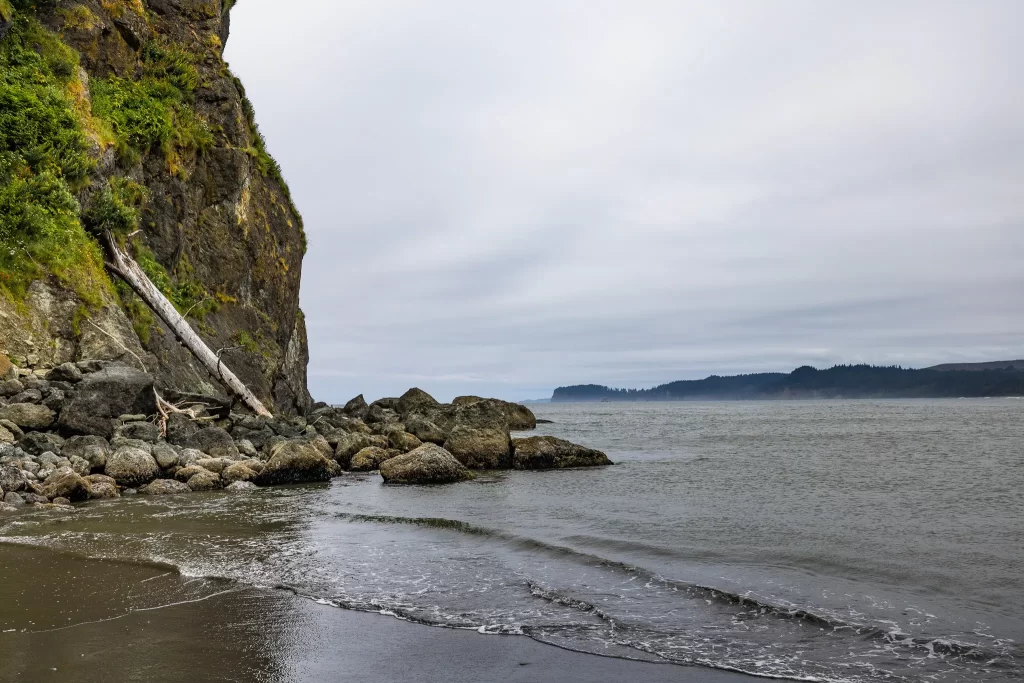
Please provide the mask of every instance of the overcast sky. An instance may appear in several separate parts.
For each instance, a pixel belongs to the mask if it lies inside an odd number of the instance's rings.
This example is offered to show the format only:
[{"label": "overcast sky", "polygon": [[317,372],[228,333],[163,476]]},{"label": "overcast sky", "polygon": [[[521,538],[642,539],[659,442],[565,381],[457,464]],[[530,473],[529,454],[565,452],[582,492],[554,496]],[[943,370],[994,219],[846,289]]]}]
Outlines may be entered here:
[{"label": "overcast sky", "polygon": [[592,383],[638,388],[690,377],[855,362],[911,365],[1024,358],[1024,1],[904,1],[464,0],[243,0],[234,9],[227,58],[255,104],[258,121],[304,215],[309,241],[301,292],[310,338],[310,388],[317,399],[337,402],[361,392],[371,399],[419,386],[445,400],[465,392],[517,399],[546,397],[561,384]]}]

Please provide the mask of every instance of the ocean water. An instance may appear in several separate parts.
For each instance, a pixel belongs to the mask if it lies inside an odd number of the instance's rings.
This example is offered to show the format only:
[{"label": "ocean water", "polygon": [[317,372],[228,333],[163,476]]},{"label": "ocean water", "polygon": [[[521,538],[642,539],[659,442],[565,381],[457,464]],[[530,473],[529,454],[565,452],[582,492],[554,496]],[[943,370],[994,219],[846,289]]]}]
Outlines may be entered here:
[{"label": "ocean water", "polygon": [[377,475],[347,475],[327,485],[265,490],[251,495],[207,494],[158,499],[140,497],[87,505],[71,518],[43,512],[0,521],[0,540],[42,545],[85,555],[171,565],[187,576],[285,588],[318,602],[436,625],[530,638],[575,650],[619,657],[721,668],[769,677],[822,681],[1019,681],[1024,671],[1024,400],[966,400],[561,404],[535,406],[537,416],[555,421],[536,430],[605,450],[617,465],[594,470],[492,473],[468,483],[444,487],[387,487]]}]

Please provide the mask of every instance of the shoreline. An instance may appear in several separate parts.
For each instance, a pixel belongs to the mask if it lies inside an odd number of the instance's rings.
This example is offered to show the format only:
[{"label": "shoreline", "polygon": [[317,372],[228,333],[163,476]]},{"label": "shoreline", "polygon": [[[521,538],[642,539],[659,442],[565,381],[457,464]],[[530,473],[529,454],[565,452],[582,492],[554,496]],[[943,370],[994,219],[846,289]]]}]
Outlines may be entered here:
[{"label": "shoreline", "polygon": [[474,631],[433,627],[369,612],[359,612],[326,605],[283,589],[242,586],[223,580],[186,578],[170,568],[84,557],[38,546],[0,542],[0,574],[4,579],[5,600],[0,601],[0,680],[48,681],[138,680],[155,681],[217,680],[302,681],[423,681],[453,683],[489,681],[525,682],[529,681],[673,683],[744,683],[757,677],[709,668],[645,662],[576,652],[523,637],[483,635]]}]

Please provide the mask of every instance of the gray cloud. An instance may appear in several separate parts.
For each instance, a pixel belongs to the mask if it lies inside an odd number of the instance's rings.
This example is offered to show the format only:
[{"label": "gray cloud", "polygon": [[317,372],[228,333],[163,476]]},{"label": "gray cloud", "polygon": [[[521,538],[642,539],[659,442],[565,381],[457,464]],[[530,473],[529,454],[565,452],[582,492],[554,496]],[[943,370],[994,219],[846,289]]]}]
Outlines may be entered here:
[{"label": "gray cloud", "polygon": [[337,2],[246,0],[234,9],[227,57],[244,82],[306,222],[309,238],[302,297],[310,332],[312,392],[326,401],[397,394],[415,383],[443,398],[471,392],[517,399],[546,396],[558,384],[583,382],[641,386],[709,374],[789,369],[804,363],[865,362],[915,364],[1024,357],[1024,91],[1017,71],[1024,60],[1024,6],[1015,0],[862,2],[523,1],[519,2],[372,0]]}]

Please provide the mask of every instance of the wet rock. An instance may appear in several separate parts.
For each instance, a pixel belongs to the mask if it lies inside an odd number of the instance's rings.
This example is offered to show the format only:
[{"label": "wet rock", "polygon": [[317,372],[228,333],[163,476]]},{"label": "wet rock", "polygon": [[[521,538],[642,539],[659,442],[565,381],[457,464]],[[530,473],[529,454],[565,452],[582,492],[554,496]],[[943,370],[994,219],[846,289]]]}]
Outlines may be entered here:
[{"label": "wet rock", "polygon": [[116,417],[126,414],[152,415],[156,412],[153,376],[127,366],[113,365],[88,375],[78,384],[76,396],[67,404],[61,413],[59,425],[63,431],[79,434],[90,434],[112,438],[114,431]]},{"label": "wet rock", "polygon": [[193,464],[181,467],[173,475],[176,480],[184,482],[188,482],[194,475],[210,471]]},{"label": "wet rock", "polygon": [[5,494],[2,499],[5,504],[19,507],[25,505],[26,503],[25,499],[19,494],[13,491]]},{"label": "wet rock", "polygon": [[120,486],[135,488],[148,483],[159,477],[160,469],[155,459],[146,451],[128,446],[116,449],[113,454],[108,457],[104,472],[109,476],[115,479]]},{"label": "wet rock", "polygon": [[[17,512],[18,508],[15,506],[5,503],[0,503],[0,513],[8,513]],[[2,31],[0,31],[0,34],[2,34]]]},{"label": "wet rock", "polygon": [[587,448],[550,436],[537,436],[514,440],[513,468],[523,470],[536,470],[602,466],[613,464],[603,452]]},{"label": "wet rock", "polygon": [[223,457],[233,460],[238,459],[239,452],[230,434],[224,429],[217,427],[208,427],[198,431],[190,437],[181,445],[185,447],[200,450],[212,457],[217,458]]},{"label": "wet rock", "polygon": [[258,486],[249,481],[236,480],[225,488],[226,491],[229,491],[234,493],[247,492],[258,490]]},{"label": "wet rock", "polygon": [[202,470],[189,478],[187,483],[190,490],[196,492],[217,490],[221,488],[223,484],[219,475],[206,470]]},{"label": "wet rock", "polygon": [[295,483],[327,481],[338,474],[340,469],[334,461],[327,458],[313,445],[296,441],[289,441],[274,447],[270,457],[255,483],[261,486]]},{"label": "wet rock", "polygon": [[196,465],[214,473],[220,474],[228,467],[235,462],[231,459],[225,458],[204,458],[195,462]]},{"label": "wet rock", "polygon": [[172,479],[158,479],[139,489],[139,495],[176,495],[186,493],[190,493],[192,490],[188,484]]},{"label": "wet rock", "polygon": [[125,438],[144,441],[150,443],[155,443],[159,440],[161,435],[159,427],[151,422],[130,422],[120,427],[117,431],[118,435]]},{"label": "wet rock", "polygon": [[51,468],[55,469],[61,467],[70,466],[70,460],[57,455],[51,451],[47,451],[37,456],[36,461],[44,468]]},{"label": "wet rock", "polygon": [[26,504],[34,505],[40,503],[48,503],[49,499],[42,495],[35,493],[27,491],[21,494],[22,498],[24,499]]},{"label": "wet rock", "polygon": [[474,428],[456,424],[443,447],[463,464],[472,469],[506,469],[512,466],[512,442],[508,432],[503,429],[489,428]]},{"label": "wet rock", "polygon": [[349,469],[352,471],[363,472],[377,470],[382,462],[392,457],[388,450],[378,447],[368,447],[361,450],[352,457]]},{"label": "wet rock", "polygon": [[90,485],[90,498],[95,500],[102,499],[112,499],[119,498],[120,494],[116,485],[114,484],[103,482]]},{"label": "wet rock", "polygon": [[71,502],[78,502],[88,500],[91,492],[89,482],[69,467],[62,467],[49,476],[45,481],[42,488],[41,494],[49,499],[63,498]]},{"label": "wet rock", "polygon": [[54,412],[47,407],[30,403],[13,403],[0,408],[0,419],[9,420],[22,429],[45,429],[53,424],[55,417]]},{"label": "wet rock", "polygon": [[380,473],[386,483],[393,484],[438,484],[458,482],[471,479],[475,476],[449,452],[435,444],[427,443],[407,453],[389,459],[380,464]]},{"label": "wet rock", "polygon": [[241,481],[248,482],[255,480],[260,474],[246,462],[236,462],[225,468],[220,475],[224,482],[232,483]]},{"label": "wet rock", "polygon": [[83,373],[81,369],[73,363],[68,362],[60,365],[50,371],[47,376],[47,380],[53,382],[55,381],[75,384],[79,382],[83,379]]}]

